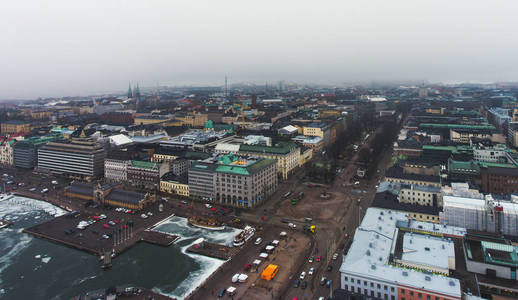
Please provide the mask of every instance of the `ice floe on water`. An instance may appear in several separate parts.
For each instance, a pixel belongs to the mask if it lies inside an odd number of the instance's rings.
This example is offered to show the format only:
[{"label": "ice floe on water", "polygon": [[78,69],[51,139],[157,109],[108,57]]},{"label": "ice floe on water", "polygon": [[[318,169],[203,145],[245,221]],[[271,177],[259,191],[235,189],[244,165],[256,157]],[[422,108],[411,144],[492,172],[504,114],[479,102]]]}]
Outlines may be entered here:
[{"label": "ice floe on water", "polygon": [[230,246],[235,235],[236,235],[242,230],[228,227],[221,231],[215,231],[189,226],[186,218],[177,217],[173,217],[162,223],[154,229],[155,231],[178,235],[181,239],[179,240],[189,242],[181,247],[181,252],[195,260],[201,268],[199,270],[191,272],[185,280],[179,284],[173,292],[168,293],[156,287],[157,292],[180,299],[183,299],[199,286],[216,270],[225,263],[225,261],[196,254],[190,253],[186,251],[194,242],[198,238],[202,237],[209,242],[228,245]]},{"label": "ice floe on water", "polygon": [[51,259],[51,257],[44,257],[40,259],[42,260],[41,261],[44,263],[48,263]]}]

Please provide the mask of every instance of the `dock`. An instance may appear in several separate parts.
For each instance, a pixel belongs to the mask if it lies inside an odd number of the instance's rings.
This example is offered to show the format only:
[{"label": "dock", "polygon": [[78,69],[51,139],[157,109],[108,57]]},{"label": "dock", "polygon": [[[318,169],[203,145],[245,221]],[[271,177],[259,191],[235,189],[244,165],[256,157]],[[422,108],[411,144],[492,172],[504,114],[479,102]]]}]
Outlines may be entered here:
[{"label": "dock", "polygon": [[147,230],[141,233],[140,238],[141,236],[141,241],[157,245],[166,247],[171,245],[176,241],[180,238],[179,237],[175,235],[159,232]]},{"label": "dock", "polygon": [[193,245],[189,247],[186,251],[188,252],[202,255],[223,260],[228,260],[239,252],[240,248],[235,247],[231,247],[219,244],[212,243],[204,241],[202,244],[197,247],[197,245]]}]

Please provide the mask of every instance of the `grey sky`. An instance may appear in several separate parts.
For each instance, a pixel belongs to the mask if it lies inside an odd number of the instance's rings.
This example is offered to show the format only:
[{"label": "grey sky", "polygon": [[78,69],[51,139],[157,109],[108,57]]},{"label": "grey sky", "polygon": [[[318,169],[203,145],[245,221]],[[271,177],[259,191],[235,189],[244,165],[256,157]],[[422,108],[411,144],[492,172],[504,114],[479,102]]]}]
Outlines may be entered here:
[{"label": "grey sky", "polygon": [[68,0],[10,1],[0,2],[0,98],[26,98],[44,96],[84,95],[93,93],[126,89],[129,81],[146,86],[159,84],[221,84],[226,73],[232,81],[252,81],[260,83],[279,80],[302,82],[333,82],[383,80],[478,81],[518,81],[518,17],[518,1],[490,1],[468,0],[428,1],[362,0],[356,1],[220,0],[197,1],[153,0],[131,1],[96,0],[72,1]]}]

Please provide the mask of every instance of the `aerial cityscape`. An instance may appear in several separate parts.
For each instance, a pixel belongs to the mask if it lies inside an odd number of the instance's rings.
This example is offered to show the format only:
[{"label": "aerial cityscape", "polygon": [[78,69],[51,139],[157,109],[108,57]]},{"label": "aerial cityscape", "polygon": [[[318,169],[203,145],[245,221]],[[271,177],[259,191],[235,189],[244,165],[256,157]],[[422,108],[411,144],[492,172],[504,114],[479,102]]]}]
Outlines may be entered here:
[{"label": "aerial cityscape", "polygon": [[[265,2],[263,6],[231,1],[227,3],[161,1],[138,3],[107,1],[79,3],[57,0],[28,6],[20,3],[2,4],[0,15],[6,44],[0,51],[0,149],[0,299],[182,299],[447,300],[518,299],[518,72],[516,22],[511,15],[517,5],[506,1],[496,4],[403,1],[368,3]],[[496,34],[503,38],[490,47],[483,44]],[[459,51],[477,44],[481,49]]]}]

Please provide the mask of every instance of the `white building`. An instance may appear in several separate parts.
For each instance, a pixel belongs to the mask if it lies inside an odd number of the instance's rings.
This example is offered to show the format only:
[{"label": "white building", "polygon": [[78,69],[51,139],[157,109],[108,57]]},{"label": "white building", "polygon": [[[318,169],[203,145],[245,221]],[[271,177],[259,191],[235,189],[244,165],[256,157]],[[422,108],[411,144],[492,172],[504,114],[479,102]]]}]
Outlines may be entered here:
[{"label": "white building", "polygon": [[127,170],[129,163],[129,161],[125,160],[109,159],[105,159],[104,172],[105,170],[105,178],[108,180],[119,182],[123,182],[127,181]]},{"label": "white building", "polygon": [[505,161],[507,156],[506,152],[507,150],[506,146],[502,144],[499,144],[492,147],[487,147],[479,145],[473,147],[473,151],[474,159],[478,161],[487,162],[499,162],[503,160]]},{"label": "white building", "polygon": [[445,225],[458,226],[473,230],[484,231],[499,233],[510,235],[515,235],[518,231],[518,199],[511,201],[497,201],[492,198],[491,195],[487,195],[485,199],[479,199],[451,196],[443,196],[443,212],[440,213],[440,222]]},{"label": "white building", "polygon": [[[432,232],[436,235],[448,234],[452,232],[464,232],[458,228],[447,228],[429,223],[410,221],[405,213],[376,208],[368,208],[361,224],[356,230],[352,244],[340,267],[341,277],[341,288],[346,290],[381,299],[393,300],[400,299],[399,295],[420,295],[424,299],[461,299],[461,289],[459,280],[440,275],[400,267],[394,259],[399,257],[399,264],[404,261],[407,265],[422,266],[418,269],[425,271],[432,269],[444,270],[450,267],[451,246],[448,240],[440,238],[433,238],[427,234],[417,238],[418,232]],[[400,231],[403,227],[408,231],[415,231],[416,233],[409,234],[412,244],[407,240],[403,247],[412,248],[419,254],[409,254],[413,250],[407,251],[409,255],[404,255],[396,251]],[[442,252],[442,245],[448,248],[444,250],[448,257],[447,262],[444,258],[437,262],[433,261],[426,257],[425,252],[432,252],[432,247],[427,250],[428,244],[422,241],[434,240],[434,255],[438,256]],[[447,230],[443,234],[442,229]]]}]

